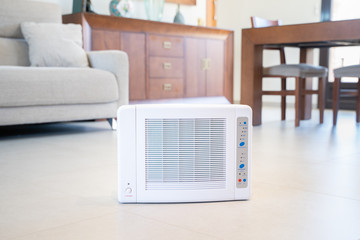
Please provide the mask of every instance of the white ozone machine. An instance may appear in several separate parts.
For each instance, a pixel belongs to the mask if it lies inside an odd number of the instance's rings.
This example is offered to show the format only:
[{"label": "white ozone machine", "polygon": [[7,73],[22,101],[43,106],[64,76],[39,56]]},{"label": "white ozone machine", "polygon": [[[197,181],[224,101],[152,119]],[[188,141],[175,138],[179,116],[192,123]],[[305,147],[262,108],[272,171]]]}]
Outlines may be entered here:
[{"label": "white ozone machine", "polygon": [[131,105],[119,107],[117,116],[118,124],[117,134],[118,140],[118,198],[121,203],[187,202],[198,202],[240,200],[249,199],[251,182],[251,149],[252,127],[252,112],[250,107],[242,105],[199,105],[185,104],[181,105],[171,104],[149,104],[145,105]]}]

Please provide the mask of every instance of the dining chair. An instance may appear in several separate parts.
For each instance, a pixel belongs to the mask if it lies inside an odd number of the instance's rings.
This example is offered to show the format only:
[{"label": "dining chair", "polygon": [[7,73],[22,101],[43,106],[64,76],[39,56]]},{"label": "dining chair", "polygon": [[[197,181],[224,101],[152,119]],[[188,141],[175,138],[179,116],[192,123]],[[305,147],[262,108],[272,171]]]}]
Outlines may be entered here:
[{"label": "dining chair", "polygon": [[[300,125],[300,113],[303,106],[301,106],[301,97],[311,94],[318,94],[318,105],[320,113],[320,123],[323,123],[324,113],[324,102],[325,82],[328,70],[324,67],[301,63],[299,64],[286,64],[285,52],[284,47],[263,46],[265,47],[262,49],[271,50],[275,50],[279,51],[280,57],[280,64],[278,65],[267,67],[263,67],[262,74],[262,78],[281,78],[281,91],[262,91],[262,95],[281,95],[281,119],[286,120],[286,96],[291,95],[295,96],[295,125],[296,127]],[[273,26],[280,26],[281,24],[280,20],[268,20],[263,18],[252,16],[251,19],[252,28],[268,27]],[[318,86],[317,90],[305,89],[304,85],[306,78],[311,78],[313,77],[318,78]],[[286,78],[295,78],[295,90],[287,90]]]},{"label": "dining chair", "polygon": [[[339,106],[339,100],[341,96],[347,97],[348,96],[355,96],[356,98],[356,122],[359,123],[360,121],[360,65],[352,65],[350,66],[349,66],[338,68],[334,70],[334,74],[333,95],[333,125],[335,126],[337,123],[337,118]],[[354,77],[358,79],[357,84],[357,89],[353,90],[345,89],[341,89],[341,78],[343,78],[344,77]]]}]

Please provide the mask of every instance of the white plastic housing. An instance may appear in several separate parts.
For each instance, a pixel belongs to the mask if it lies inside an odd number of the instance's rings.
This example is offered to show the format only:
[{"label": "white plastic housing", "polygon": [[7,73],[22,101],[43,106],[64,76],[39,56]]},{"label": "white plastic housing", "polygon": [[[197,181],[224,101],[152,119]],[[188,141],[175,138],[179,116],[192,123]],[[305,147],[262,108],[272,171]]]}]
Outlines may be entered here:
[{"label": "white plastic housing", "polygon": [[118,198],[121,203],[186,202],[204,202],[213,201],[244,200],[249,199],[251,186],[251,148],[252,126],[252,112],[250,107],[242,105],[199,105],[185,104],[181,105],[169,104],[159,105],[150,104],[146,105],[130,105],[120,107],[118,111]]}]

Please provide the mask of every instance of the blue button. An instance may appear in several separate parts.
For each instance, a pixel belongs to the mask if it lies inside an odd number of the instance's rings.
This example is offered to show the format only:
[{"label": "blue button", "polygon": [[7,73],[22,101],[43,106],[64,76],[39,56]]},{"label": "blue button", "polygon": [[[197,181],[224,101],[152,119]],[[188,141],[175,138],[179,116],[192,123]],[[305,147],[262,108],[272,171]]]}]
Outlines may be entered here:
[{"label": "blue button", "polygon": [[243,123],[246,125],[246,122]]},{"label": "blue button", "polygon": [[245,164],[242,164],[238,167],[240,168],[244,168],[245,166]]},{"label": "blue button", "polygon": [[246,182],[247,180],[248,179],[243,179],[243,182]]},{"label": "blue button", "polygon": [[245,142],[242,142],[238,145],[241,147],[245,145]]}]

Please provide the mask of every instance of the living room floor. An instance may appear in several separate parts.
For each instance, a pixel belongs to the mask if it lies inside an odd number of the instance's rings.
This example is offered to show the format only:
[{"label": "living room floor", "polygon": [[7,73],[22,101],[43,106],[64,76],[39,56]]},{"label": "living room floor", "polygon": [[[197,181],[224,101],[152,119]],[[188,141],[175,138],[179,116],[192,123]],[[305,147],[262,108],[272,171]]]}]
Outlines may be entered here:
[{"label": "living room floor", "polygon": [[82,122],[9,127],[0,129],[0,239],[10,240],[105,239],[247,239],[307,239],[339,239],[360,240],[360,125],[355,124],[354,112],[340,111],[337,128],[332,127],[331,111],[326,111],[325,124],[318,125],[317,111],[313,111],[313,120],[303,121],[298,129],[294,127],[293,113],[289,112],[287,121],[280,121],[279,108],[265,107],[263,113],[263,124],[253,129],[253,153],[252,198],[248,201],[239,201],[204,203],[170,204],[119,204],[117,200],[117,171],[116,132],[111,130],[107,122]]}]

